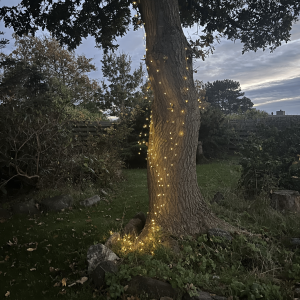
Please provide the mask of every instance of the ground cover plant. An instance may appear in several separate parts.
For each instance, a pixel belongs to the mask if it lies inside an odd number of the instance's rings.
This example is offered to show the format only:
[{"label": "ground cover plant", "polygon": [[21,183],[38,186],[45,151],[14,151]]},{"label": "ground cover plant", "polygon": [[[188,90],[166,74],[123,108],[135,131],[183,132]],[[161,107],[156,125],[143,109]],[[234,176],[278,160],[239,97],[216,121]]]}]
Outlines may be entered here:
[{"label": "ground cover plant", "polygon": [[[215,161],[197,166],[198,181],[207,202],[215,213],[235,226],[253,232],[253,236],[234,233],[232,242],[225,242],[219,238],[209,237],[205,234],[194,237],[183,237],[178,239],[181,253],[175,254],[159,244],[159,234],[141,251],[124,251],[124,240],[113,249],[122,259],[120,271],[116,276],[107,276],[108,287],[95,291],[86,280],[86,254],[89,246],[106,241],[112,231],[118,231],[139,211],[148,212],[148,203],[146,170],[140,169],[124,170],[123,175],[125,180],[113,188],[106,200],[91,208],[75,207],[71,210],[55,213],[42,214],[34,217],[16,216],[0,224],[0,295],[12,299],[51,299],[55,298],[68,299],[88,299],[92,297],[100,299],[117,299],[122,297],[124,290],[123,280],[139,274],[169,282],[183,292],[193,293],[196,287],[233,299],[292,299],[294,288],[300,277],[300,254],[298,249],[292,248],[289,242],[291,237],[299,237],[299,217],[294,214],[280,214],[269,207],[268,198],[263,195],[250,201],[245,201],[236,187],[240,174],[240,167],[235,159],[230,158],[226,161]],[[97,186],[92,185],[84,191],[74,189],[57,190],[55,194],[71,193],[77,201],[101,192]],[[26,196],[38,200],[54,194],[50,189]],[[210,203],[216,192],[222,193],[224,198],[220,204]],[[140,299],[147,299],[147,295],[141,295]]]}]

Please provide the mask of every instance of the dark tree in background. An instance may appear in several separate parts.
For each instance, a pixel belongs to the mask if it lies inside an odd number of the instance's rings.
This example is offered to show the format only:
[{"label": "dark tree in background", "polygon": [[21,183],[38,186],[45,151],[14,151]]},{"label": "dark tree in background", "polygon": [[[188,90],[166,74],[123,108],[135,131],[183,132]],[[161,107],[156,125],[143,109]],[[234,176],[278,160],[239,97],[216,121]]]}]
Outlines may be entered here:
[{"label": "dark tree in background", "polygon": [[[48,30],[61,42],[74,49],[89,35],[94,36],[97,44],[107,49],[117,47],[113,42],[117,36],[125,35],[131,23],[136,28],[143,23],[146,33],[146,63],[154,95],[148,151],[148,168],[149,212],[146,225],[140,237],[145,237],[157,226],[176,236],[197,234],[211,228],[231,228],[228,224],[213,215],[207,206],[200,192],[197,181],[195,160],[200,122],[199,104],[193,78],[193,69],[192,62],[195,55],[203,58],[208,48],[213,45],[216,37],[226,37],[232,40],[240,40],[244,45],[243,52],[253,50],[270,48],[271,52],[284,41],[289,41],[292,23],[297,20],[300,10],[300,2],[296,0],[267,0],[263,1],[251,0],[240,1],[232,0],[187,0],[137,0],[132,2],[125,0],[98,1],[90,0],[49,1],[35,0],[22,0],[18,6],[10,7],[5,6],[0,9],[0,15],[7,26],[12,26],[17,34],[33,33],[40,27]],[[187,41],[181,26],[188,27],[196,23],[202,26],[202,33],[196,41]],[[137,11],[131,17],[131,8]]]},{"label": "dark tree in background", "polygon": [[218,80],[211,83],[207,82],[204,87],[206,91],[206,101],[210,103],[212,107],[218,108],[225,114],[230,114],[234,113],[245,112],[249,109],[254,105],[250,99],[244,96],[244,94],[241,90],[240,83],[236,81],[227,79],[223,80]]}]

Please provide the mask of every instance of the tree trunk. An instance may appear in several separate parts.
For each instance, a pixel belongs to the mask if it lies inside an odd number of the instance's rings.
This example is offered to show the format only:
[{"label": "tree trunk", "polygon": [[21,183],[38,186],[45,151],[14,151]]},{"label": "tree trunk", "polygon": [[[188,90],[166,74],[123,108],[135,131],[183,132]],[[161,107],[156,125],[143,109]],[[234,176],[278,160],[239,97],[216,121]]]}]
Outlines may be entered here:
[{"label": "tree trunk", "polygon": [[225,227],[225,223],[213,215],[208,208],[201,194],[197,183],[196,166],[196,154],[198,139],[198,133],[200,125],[200,112],[193,80],[192,59],[192,53],[181,27],[178,4],[178,0],[153,0],[149,1],[141,1],[139,6],[146,33],[146,62],[149,76],[154,94],[148,149],[148,168],[149,211],[146,225],[142,234],[143,239],[152,229],[160,227],[165,231],[174,236],[191,235],[203,232],[210,228]]}]

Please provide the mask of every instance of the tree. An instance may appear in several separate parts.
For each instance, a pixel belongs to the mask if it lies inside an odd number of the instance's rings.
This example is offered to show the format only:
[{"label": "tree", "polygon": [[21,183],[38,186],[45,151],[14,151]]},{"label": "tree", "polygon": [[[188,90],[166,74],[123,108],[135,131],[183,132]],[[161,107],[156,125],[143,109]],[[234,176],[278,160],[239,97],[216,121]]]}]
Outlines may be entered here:
[{"label": "tree", "polygon": [[144,73],[142,69],[142,63],[131,75],[131,57],[123,53],[117,56],[116,54],[112,53],[108,54],[104,54],[102,61],[102,69],[103,75],[109,83],[108,86],[103,80],[102,85],[102,92],[99,96],[99,107],[105,110],[109,109],[111,115],[121,118],[125,117],[125,115],[129,113],[137,103],[139,93],[136,89],[142,84]]},{"label": "tree", "polygon": [[[50,31],[61,42],[74,49],[89,34],[95,37],[97,44],[107,49],[117,47],[113,42],[115,37],[124,35],[132,22],[136,28],[143,23],[146,33],[146,63],[154,95],[148,151],[148,168],[149,212],[146,225],[141,235],[141,240],[157,226],[176,236],[197,234],[211,228],[231,228],[230,226],[212,214],[202,196],[197,181],[195,160],[200,122],[200,114],[196,91],[194,84],[192,63],[194,54],[203,57],[206,46],[211,46],[218,34],[233,40],[239,39],[244,45],[243,52],[268,47],[272,51],[284,41],[289,40],[292,23],[297,20],[300,10],[300,3],[296,0],[267,0],[263,1],[251,0],[240,1],[230,0],[210,0],[206,1],[194,0],[159,0],[145,1],[137,0],[132,3],[128,0],[96,1],[91,0],[55,2],[38,0],[24,0],[16,7],[1,7],[0,13],[7,26],[12,26],[17,34],[34,33],[39,26]],[[190,26],[197,22],[202,28],[202,34],[196,42],[188,42],[180,25]],[[131,19],[131,5],[138,13]]]},{"label": "tree", "polygon": [[213,107],[218,108],[225,114],[229,114],[248,111],[246,110],[250,109],[254,105],[249,98],[245,97],[243,92],[241,90],[240,83],[236,81],[227,79],[223,80],[217,80],[212,83],[208,82],[205,85],[207,100]]},{"label": "tree", "polygon": [[96,68],[91,62],[92,59],[88,59],[83,56],[76,56],[74,53],[62,48],[54,38],[50,38],[46,36],[40,38],[29,36],[19,37],[15,35],[15,49],[9,55],[1,54],[0,59],[0,66],[2,70],[2,76],[0,86],[0,95],[2,102],[12,97],[21,101],[40,101],[45,100],[43,105],[54,101],[66,104],[70,104],[95,101],[97,99],[100,87],[95,80],[90,80],[87,74]]}]

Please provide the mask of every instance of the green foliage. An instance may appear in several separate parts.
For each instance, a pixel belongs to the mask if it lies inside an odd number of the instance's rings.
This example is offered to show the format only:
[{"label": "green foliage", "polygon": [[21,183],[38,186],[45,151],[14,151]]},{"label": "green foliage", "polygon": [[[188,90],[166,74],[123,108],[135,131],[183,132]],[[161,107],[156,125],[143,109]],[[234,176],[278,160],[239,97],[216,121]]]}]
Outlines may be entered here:
[{"label": "green foliage", "polygon": [[0,100],[6,102],[12,99],[29,102],[35,105],[43,101],[45,106],[52,102],[61,105],[72,104],[81,102],[86,103],[94,101],[98,97],[99,87],[98,83],[87,76],[89,72],[95,70],[95,66],[91,62],[92,59],[88,59],[84,56],[76,56],[73,52],[63,49],[55,39],[45,36],[41,38],[29,36],[19,37],[15,36],[15,49],[8,55],[0,54],[0,64],[2,71],[0,86]]},{"label": "green foliage", "polygon": [[[169,282],[173,288],[179,290],[182,294],[187,293],[191,296],[197,295],[196,287],[203,289],[210,289],[214,286],[218,286],[226,296],[233,296],[233,299],[266,299],[286,299],[279,286],[274,283],[268,278],[262,279],[249,275],[245,279],[243,274],[259,269],[261,273],[272,268],[281,262],[281,254],[278,248],[271,250],[273,256],[270,255],[270,245],[263,240],[255,238],[251,238],[240,235],[235,235],[231,243],[218,237],[209,237],[205,234],[198,237],[199,238],[188,237],[178,240],[180,247],[180,254],[175,254],[158,243],[158,239],[155,243],[156,247],[152,255],[148,254],[145,245],[145,251],[133,251],[123,257],[123,262],[119,273],[107,276],[106,281],[110,295],[114,298],[120,297],[124,292],[124,280],[129,280],[133,277],[139,275],[158,279]],[[236,279],[242,277],[245,280],[241,281]],[[117,253],[122,256],[121,252]]]},{"label": "green foliage", "polygon": [[218,108],[225,114],[239,113],[239,111],[244,112],[251,108],[253,104],[250,99],[244,96],[244,93],[241,92],[241,88],[239,82],[227,79],[223,80],[217,80],[212,83],[208,82],[203,86],[206,92],[206,101],[210,103],[214,108]]},{"label": "green foliage", "polygon": [[153,99],[153,94],[147,83],[141,87],[139,100],[136,105],[133,109],[131,113],[130,117],[127,123],[128,127],[132,129],[130,133],[127,138],[124,142],[122,146],[122,156],[124,159],[126,165],[131,168],[143,168],[147,166],[147,160],[146,162],[147,155],[149,131],[149,127],[151,111],[151,107]]},{"label": "green foliage", "polygon": [[[193,294],[195,287],[233,300],[244,299],[253,299],[278,300],[293,299],[293,291],[300,277],[300,256],[299,249],[293,249],[288,242],[289,237],[299,237],[300,220],[297,214],[280,214],[269,208],[269,200],[262,197],[250,202],[244,200],[236,189],[238,177],[235,169],[238,168],[236,159],[197,166],[199,179],[204,193],[209,199],[219,189],[225,195],[224,205],[211,205],[213,212],[234,225],[251,231],[254,235],[243,235],[233,232],[231,242],[225,241],[219,237],[209,237],[205,234],[177,239],[181,253],[177,254],[163,247],[159,241],[153,243],[156,247],[152,256],[150,250],[125,253],[116,249],[121,257],[120,273],[107,277],[108,286],[94,291],[88,282],[68,287],[86,275],[86,251],[90,245],[106,242],[110,230],[119,231],[122,227],[120,220],[125,224],[139,211],[147,211],[148,204],[146,169],[124,170],[126,180],[111,186],[115,192],[106,197],[109,203],[103,202],[93,207],[68,210],[61,212],[27,216],[17,215],[2,223],[0,229],[0,245],[1,277],[0,294],[4,295],[8,290],[14,298],[35,298],[51,299],[58,297],[65,299],[85,299],[96,297],[100,299],[125,297],[124,288],[126,284],[123,280],[140,274],[171,283],[183,293]],[[38,200],[60,194],[70,193],[76,201],[83,200],[100,192],[98,185],[87,186],[84,191],[73,186],[66,186],[41,190],[21,198]],[[61,286],[62,278],[67,278],[67,287]],[[31,252],[25,250],[30,247],[37,249]],[[145,295],[141,295],[140,299],[147,299]]]},{"label": "green foliage", "polygon": [[142,83],[144,73],[142,69],[142,63],[131,75],[131,57],[123,53],[119,55],[112,53],[103,55],[102,64],[102,70],[104,78],[109,82],[108,86],[103,80],[102,85],[102,92],[99,96],[98,106],[104,110],[108,110],[112,116],[116,116],[122,120],[127,118],[131,113],[133,108],[137,105],[140,94],[138,90],[137,90]]},{"label": "green foliage", "polygon": [[226,119],[229,120],[251,120],[259,118],[265,118],[269,116],[269,115],[267,112],[253,108],[252,108],[250,109],[249,109],[244,112],[240,110],[236,113],[230,114],[231,115],[226,115]]},{"label": "green foliage", "polygon": [[208,158],[224,156],[227,151],[230,138],[234,136],[234,133],[231,129],[223,125],[226,120],[224,115],[220,109],[208,106],[205,110],[201,111],[201,123],[199,132],[199,136],[198,140],[202,142],[203,148],[203,152],[204,156]]},{"label": "green foliage", "polygon": [[17,181],[23,186],[39,187],[56,186],[75,183],[83,188],[89,182],[96,183],[100,186],[105,186],[114,179],[119,177],[118,173],[123,164],[120,158],[118,146],[126,133],[127,128],[118,130],[110,129],[105,132],[98,138],[91,137],[87,142],[83,143],[75,138],[69,128],[68,123],[72,117],[67,114],[65,110],[54,106],[33,108],[26,103],[21,104],[16,100],[9,103],[0,105],[0,137],[2,142],[0,146],[0,160],[1,190],[6,193],[5,186],[12,180]]},{"label": "green foliage", "polygon": [[[92,109],[95,108],[91,105],[79,105],[77,106],[69,105],[64,107],[64,109],[69,118],[69,121],[84,121],[97,122],[107,120],[107,117],[98,109]],[[93,103],[88,103],[91,104]]]},{"label": "green foliage", "polygon": [[240,163],[242,166],[242,172],[240,181],[240,185],[244,187],[248,194],[256,194],[264,191],[268,192],[275,187],[280,188],[296,190],[300,191],[300,185],[299,142],[300,144],[299,124],[293,124],[292,126],[281,130],[274,128],[257,128],[257,132],[245,141],[240,150],[242,157]]}]

